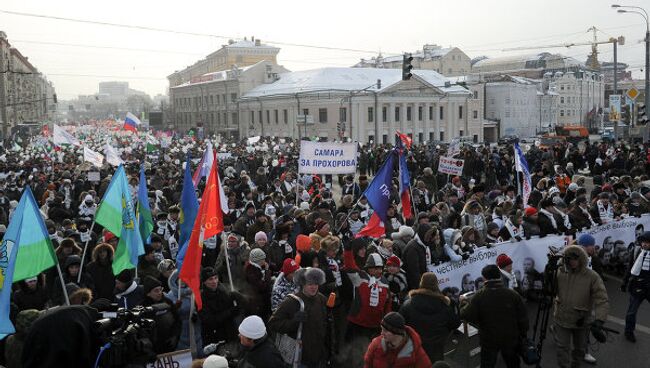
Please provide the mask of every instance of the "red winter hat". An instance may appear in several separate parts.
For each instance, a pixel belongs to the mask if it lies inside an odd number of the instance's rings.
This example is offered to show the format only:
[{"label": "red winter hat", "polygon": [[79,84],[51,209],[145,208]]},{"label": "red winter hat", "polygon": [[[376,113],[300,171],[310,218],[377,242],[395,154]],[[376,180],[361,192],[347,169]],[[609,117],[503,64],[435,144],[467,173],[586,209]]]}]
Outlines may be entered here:
[{"label": "red winter hat", "polygon": [[284,260],[283,265],[281,271],[285,276],[293,273],[299,269],[300,269],[300,266],[292,259],[288,258]]},{"label": "red winter hat", "polygon": [[502,253],[503,254],[498,255],[496,262],[497,266],[500,268],[504,268],[507,266],[512,264],[513,262],[511,258],[507,255]]},{"label": "red winter hat", "polygon": [[116,237],[115,236],[115,235],[109,231],[108,230],[104,230],[104,242],[107,242]]},{"label": "red winter hat", "polygon": [[524,212],[524,214],[527,218],[528,217],[535,215],[538,212],[536,208],[532,207],[528,207]]},{"label": "red winter hat", "polygon": [[401,261],[397,256],[393,255],[387,259],[386,264],[387,267],[393,266],[397,267],[401,267]]}]

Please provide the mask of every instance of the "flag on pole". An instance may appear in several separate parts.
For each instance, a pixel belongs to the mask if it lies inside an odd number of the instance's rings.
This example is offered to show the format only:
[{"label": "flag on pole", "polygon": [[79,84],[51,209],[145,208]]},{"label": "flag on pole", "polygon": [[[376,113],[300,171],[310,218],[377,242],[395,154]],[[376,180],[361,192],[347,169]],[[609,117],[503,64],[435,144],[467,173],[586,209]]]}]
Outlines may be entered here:
[{"label": "flag on pole", "polygon": [[57,146],[67,145],[82,146],[78,139],[71,134],[66,131],[58,125],[54,124],[53,134],[52,141]]},{"label": "flag on pole", "polygon": [[154,227],[150,205],[149,203],[147,186],[144,168],[144,165],[141,165],[138,191],[137,196],[137,216],[139,227],[140,235],[144,244],[149,244],[150,242],[149,238]]},{"label": "flag on pole", "polygon": [[[411,149],[412,141],[412,139],[406,134],[401,133],[400,131],[396,131],[396,137],[398,141],[402,141],[401,142],[406,148],[407,149]],[[395,142],[398,143],[395,145],[399,144],[399,142]]]},{"label": "flag on pole", "polygon": [[529,197],[532,190],[532,186],[531,177],[528,165],[526,160],[520,147],[518,143],[514,143],[515,155],[515,167],[517,172],[522,172],[523,179],[522,188],[522,199],[524,207],[527,207]]},{"label": "flag on pole", "polygon": [[199,204],[196,195],[195,188],[193,184],[190,166],[190,155],[188,154],[186,162],[182,191],[181,196],[179,223],[180,230],[179,247],[176,263],[177,269],[181,269],[184,258],[186,253],[187,247],[197,214],[199,208]]},{"label": "flag on pole", "polygon": [[57,259],[38,207],[29,186],[27,186],[15,211],[0,246],[0,340],[6,335],[14,333],[15,329],[9,318],[10,306],[10,298],[12,290],[12,283],[36,276],[45,270],[56,265]]},{"label": "flag on pole", "polygon": [[223,231],[223,214],[220,203],[221,199],[219,192],[223,190],[220,186],[217,171],[218,164],[215,162],[209,174],[207,184],[202,196],[198,212],[189,241],[184,259],[179,274],[180,279],[184,281],[193,292],[198,310],[202,310],[202,301],[200,291],[201,282],[200,277],[202,250],[204,240],[214,236]]},{"label": "flag on pole", "polygon": [[89,162],[98,168],[101,168],[103,164],[104,156],[101,154],[92,150],[87,147],[84,146],[84,160],[85,162]]},{"label": "flag on pole", "polygon": [[138,263],[138,256],[144,254],[144,249],[138,226],[136,226],[136,221],[134,208],[124,168],[121,164],[116,171],[100,204],[96,212],[95,221],[104,227],[120,239],[115,254],[112,266],[113,272],[116,275],[125,269],[135,268]]},{"label": "flag on pole", "polygon": [[363,194],[367,199],[374,212],[368,224],[358,233],[356,237],[367,236],[366,234],[379,234],[382,230],[381,234],[385,234],[385,224],[387,221],[387,212],[390,202],[390,196],[393,167],[394,167],[394,157],[395,153],[393,150],[389,155],[373,180]]},{"label": "flag on pole", "polygon": [[110,144],[106,143],[104,147],[104,150],[106,161],[113,166],[117,166],[122,165],[123,161],[117,151]]},{"label": "flag on pole", "polygon": [[126,130],[130,131],[137,132],[138,127],[141,125],[141,121],[133,114],[131,112],[127,112],[127,114],[125,118],[123,128]]},{"label": "flag on pole", "polygon": [[400,199],[402,207],[402,211],[406,219],[412,218],[413,216],[412,206],[410,196],[410,175],[407,167],[404,153],[400,149],[399,156],[399,183]]},{"label": "flag on pole", "polygon": [[206,149],[202,158],[197,168],[194,173],[193,178],[193,183],[195,187],[198,187],[200,180],[204,177],[208,176],[211,171],[212,166],[214,161],[214,157],[213,148],[211,142],[207,140]]}]

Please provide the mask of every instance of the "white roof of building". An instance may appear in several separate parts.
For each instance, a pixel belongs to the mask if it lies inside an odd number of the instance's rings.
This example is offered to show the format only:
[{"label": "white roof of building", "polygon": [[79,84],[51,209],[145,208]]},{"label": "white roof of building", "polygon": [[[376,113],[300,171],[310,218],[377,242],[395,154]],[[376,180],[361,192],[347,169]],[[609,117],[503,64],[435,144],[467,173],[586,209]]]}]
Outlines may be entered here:
[{"label": "white roof of building", "polygon": [[226,45],[223,47],[230,48],[275,48],[275,47],[263,44],[255,45],[255,41],[247,40],[241,40],[235,42],[231,44]]},{"label": "white roof of building", "polygon": [[533,54],[515,55],[492,58],[487,58],[480,60],[473,64],[473,67],[477,68],[496,65],[516,63],[526,63],[527,61],[540,60],[544,59],[550,61],[554,61],[563,60],[566,66],[578,66],[583,64],[571,57],[565,57],[559,54],[552,54],[544,52],[543,53]]},{"label": "white roof of building", "polygon": [[[402,81],[402,69],[360,68],[337,68],[333,67],[285,73],[279,74],[279,80],[269,84],[263,84],[251,90],[242,97],[247,98],[281,95],[292,95],[298,93],[312,93],[322,91],[353,91],[365,89],[381,92]],[[445,93],[470,93],[464,87],[452,84],[446,87],[445,83],[449,81],[446,77],[432,70],[412,70],[412,74],[417,78],[439,89]],[[382,88],[378,90],[373,85],[380,79]],[[366,88],[372,86],[374,88]]]},{"label": "white roof of building", "polygon": [[[228,72],[230,72],[234,69],[228,69],[204,74],[200,76],[194,77],[189,81],[170,88],[176,88],[185,87],[191,85],[196,85],[214,82],[217,81],[223,81],[228,79]],[[260,64],[267,63],[267,61],[261,61],[252,65],[239,68],[237,69],[242,73]]]}]

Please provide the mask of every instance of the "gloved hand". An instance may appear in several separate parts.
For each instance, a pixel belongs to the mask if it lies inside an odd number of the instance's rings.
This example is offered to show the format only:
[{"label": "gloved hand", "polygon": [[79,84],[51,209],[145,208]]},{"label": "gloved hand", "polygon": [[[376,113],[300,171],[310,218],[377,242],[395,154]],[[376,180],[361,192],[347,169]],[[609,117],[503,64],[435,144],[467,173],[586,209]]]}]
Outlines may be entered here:
[{"label": "gloved hand", "polygon": [[304,311],[299,311],[294,314],[293,320],[299,323],[304,323],[307,319],[307,313]]},{"label": "gloved hand", "polygon": [[595,320],[592,324],[592,326],[600,328],[602,328],[604,324],[604,321],[600,320]]},{"label": "gloved hand", "polygon": [[597,320],[592,323],[590,327],[591,333],[597,341],[601,343],[605,343],[607,341],[607,337],[602,328],[604,323],[604,321]]}]

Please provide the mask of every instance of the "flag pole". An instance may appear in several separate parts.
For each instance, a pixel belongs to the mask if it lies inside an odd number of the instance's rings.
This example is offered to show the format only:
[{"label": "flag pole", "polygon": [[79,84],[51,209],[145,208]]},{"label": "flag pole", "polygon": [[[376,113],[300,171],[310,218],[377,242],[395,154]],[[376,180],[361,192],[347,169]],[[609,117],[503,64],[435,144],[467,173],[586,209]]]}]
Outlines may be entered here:
[{"label": "flag pole", "polygon": [[58,259],[56,265],[58,273],[62,288],[65,302],[66,306],[70,306],[70,303],[69,298],[62,273]]},{"label": "flag pole", "polygon": [[89,239],[86,240],[83,251],[81,261],[79,272],[77,280],[77,283],[80,283],[84,264],[85,258],[87,251],[88,244],[92,237],[92,233],[95,225],[95,221],[93,219],[93,222],[89,230]]},{"label": "flag pole", "polygon": [[226,240],[226,244],[222,245],[224,246],[224,253],[227,271],[231,292],[234,292],[234,286],[232,278],[231,270],[229,260],[228,252],[227,239]]},{"label": "flag pole", "polygon": [[[178,295],[177,300],[180,301],[181,301],[181,280],[179,276],[177,281],[178,285]],[[178,273],[180,276],[180,270],[179,268]]]},{"label": "flag pole", "polygon": [[[190,349],[192,357],[195,358],[197,355],[197,349],[196,342],[194,336],[194,324],[192,321],[192,316],[194,312],[195,299],[194,294],[195,293],[191,293],[190,305],[189,316],[189,333]],[[180,295],[180,287],[179,289],[179,297]],[[179,284],[180,282],[180,277],[179,279]]]}]

